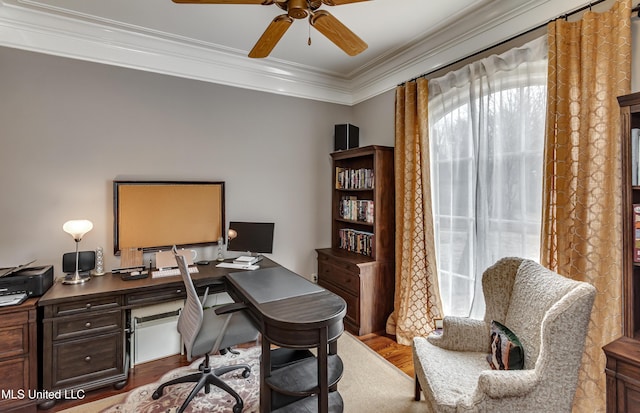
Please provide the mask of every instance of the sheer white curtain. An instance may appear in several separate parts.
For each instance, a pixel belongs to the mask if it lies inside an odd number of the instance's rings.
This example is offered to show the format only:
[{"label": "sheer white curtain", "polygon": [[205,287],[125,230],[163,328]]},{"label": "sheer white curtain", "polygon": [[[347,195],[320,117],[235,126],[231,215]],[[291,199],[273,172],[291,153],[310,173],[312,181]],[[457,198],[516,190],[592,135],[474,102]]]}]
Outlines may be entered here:
[{"label": "sheer white curtain", "polygon": [[547,45],[545,36],[502,54],[490,56],[429,82],[429,126],[435,231],[440,289],[445,314],[481,318],[484,314],[484,301],[481,288],[481,275],[486,268],[505,256],[518,256],[539,260],[542,187],[542,160],[544,140],[547,66]]}]

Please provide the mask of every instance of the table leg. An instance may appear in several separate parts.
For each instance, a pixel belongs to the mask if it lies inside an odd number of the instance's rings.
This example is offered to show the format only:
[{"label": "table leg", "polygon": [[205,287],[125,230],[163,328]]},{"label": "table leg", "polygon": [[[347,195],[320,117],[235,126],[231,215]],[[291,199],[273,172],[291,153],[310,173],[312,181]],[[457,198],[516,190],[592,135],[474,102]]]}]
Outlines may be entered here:
[{"label": "table leg", "polygon": [[329,394],[328,377],[328,331],[326,327],[320,329],[320,344],[318,348],[318,380],[320,391],[318,398],[318,411],[321,413],[327,413],[329,409],[328,394]]},{"label": "table leg", "polygon": [[260,413],[267,413],[271,411],[271,392],[266,382],[266,378],[270,376],[271,368],[271,357],[270,342],[262,335],[262,350],[260,366]]}]

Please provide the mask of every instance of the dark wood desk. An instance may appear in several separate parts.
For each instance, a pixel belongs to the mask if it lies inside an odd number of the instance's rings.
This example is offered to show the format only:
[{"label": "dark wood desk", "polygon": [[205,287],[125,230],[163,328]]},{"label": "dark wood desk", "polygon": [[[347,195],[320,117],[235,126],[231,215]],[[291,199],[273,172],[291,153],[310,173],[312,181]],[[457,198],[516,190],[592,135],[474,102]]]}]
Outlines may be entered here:
[{"label": "dark wood desk", "polygon": [[[70,394],[110,385],[120,388],[126,384],[128,372],[127,335],[127,310],[184,298],[185,294],[180,276],[123,281],[119,275],[107,274],[80,285],[63,285],[57,281],[38,302],[43,309],[43,356],[42,377],[43,389],[52,392],[59,391]],[[270,373],[270,352],[266,351],[272,343],[284,347],[318,349],[318,374],[313,393],[318,394],[319,412],[328,412],[328,391],[334,381],[329,380],[327,357],[336,353],[335,341],[343,330],[342,320],[346,311],[346,304],[341,298],[286,270],[273,261],[263,259],[260,270],[248,271],[215,267],[215,263],[199,267],[199,272],[191,274],[195,284],[200,287],[214,283],[213,292],[228,291],[235,301],[247,303],[250,314],[263,335],[263,364],[266,368],[261,368],[261,398],[270,401],[271,391],[266,391],[266,383]],[[291,280],[298,281],[315,291],[298,296],[278,297],[268,302],[258,299],[261,288],[243,288],[242,277],[233,276],[241,273],[258,275],[265,269],[283,269]],[[55,403],[55,399],[41,404],[46,409]],[[286,284],[281,288],[271,284],[271,288],[286,290]]]}]

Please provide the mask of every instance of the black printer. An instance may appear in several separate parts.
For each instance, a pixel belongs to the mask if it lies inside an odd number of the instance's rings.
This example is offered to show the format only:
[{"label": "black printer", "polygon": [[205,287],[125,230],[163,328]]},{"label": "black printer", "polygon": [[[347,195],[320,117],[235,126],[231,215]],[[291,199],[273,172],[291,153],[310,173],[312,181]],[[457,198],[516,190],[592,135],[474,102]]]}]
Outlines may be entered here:
[{"label": "black printer", "polygon": [[28,297],[33,297],[42,296],[53,284],[53,265],[46,265],[44,266],[23,268],[9,275],[0,278],[0,295],[4,295],[22,293],[26,293]]}]

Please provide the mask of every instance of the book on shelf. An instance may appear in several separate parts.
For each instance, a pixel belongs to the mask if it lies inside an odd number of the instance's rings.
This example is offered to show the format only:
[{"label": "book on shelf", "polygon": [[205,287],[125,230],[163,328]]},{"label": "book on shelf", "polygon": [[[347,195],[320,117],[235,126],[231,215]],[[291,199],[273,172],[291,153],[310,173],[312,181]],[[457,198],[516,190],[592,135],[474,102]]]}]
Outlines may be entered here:
[{"label": "book on shelf", "polygon": [[351,168],[336,167],[336,189],[374,189],[374,174],[372,169],[366,168],[353,169]]},{"label": "book on shelf", "polygon": [[352,252],[368,256],[374,256],[374,234],[370,232],[356,230],[348,228],[343,228],[338,231],[339,235],[339,242],[338,244],[339,248]]},{"label": "book on shelf", "polygon": [[355,221],[367,223],[374,223],[374,200],[360,200],[353,196],[343,196],[340,201],[338,214],[340,218]]},{"label": "book on shelf", "polygon": [[633,207],[633,259],[634,263],[640,263],[640,204],[634,204]]}]

